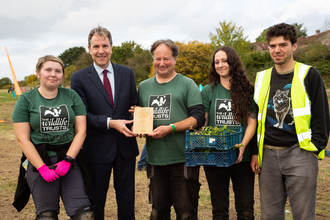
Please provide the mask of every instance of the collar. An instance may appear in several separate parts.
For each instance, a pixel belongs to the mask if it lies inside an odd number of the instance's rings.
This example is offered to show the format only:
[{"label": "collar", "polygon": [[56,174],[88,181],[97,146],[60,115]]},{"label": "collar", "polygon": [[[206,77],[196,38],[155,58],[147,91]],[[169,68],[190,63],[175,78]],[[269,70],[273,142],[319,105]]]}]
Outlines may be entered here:
[{"label": "collar", "polygon": [[[94,63],[96,62],[93,62],[93,65],[96,71],[99,76],[103,75],[103,70],[105,70],[101,68]],[[113,67],[111,61],[106,69],[107,70],[111,73],[114,73]]]}]

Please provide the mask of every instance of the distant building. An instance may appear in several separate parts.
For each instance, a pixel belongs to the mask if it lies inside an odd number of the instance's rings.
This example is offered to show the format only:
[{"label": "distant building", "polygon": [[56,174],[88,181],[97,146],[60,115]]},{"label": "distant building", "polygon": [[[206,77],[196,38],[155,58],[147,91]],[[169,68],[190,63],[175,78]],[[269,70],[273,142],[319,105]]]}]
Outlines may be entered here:
[{"label": "distant building", "polygon": [[320,30],[316,30],[316,34],[308,37],[306,38],[298,38],[298,43],[297,41],[298,46],[304,46],[315,43],[322,43],[322,44],[330,46],[330,30],[326,31],[321,33]]},{"label": "distant building", "polygon": [[268,51],[268,46],[269,46],[267,42],[254,42],[256,43],[251,43],[252,48],[255,50],[261,51],[263,52]]}]

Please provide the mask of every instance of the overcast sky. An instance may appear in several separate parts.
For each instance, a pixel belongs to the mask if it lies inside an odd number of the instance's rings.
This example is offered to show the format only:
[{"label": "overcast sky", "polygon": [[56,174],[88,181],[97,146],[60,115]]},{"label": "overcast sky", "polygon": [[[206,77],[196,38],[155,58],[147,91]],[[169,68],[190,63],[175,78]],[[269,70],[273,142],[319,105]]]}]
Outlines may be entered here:
[{"label": "overcast sky", "polygon": [[89,0],[0,0],[0,78],[8,77],[12,80],[11,71],[5,50],[6,46],[17,78],[22,81],[27,76],[35,73],[35,66],[39,57],[49,54],[57,56],[69,48],[83,46],[87,49],[87,38],[90,30],[98,25],[105,27],[111,32],[115,47],[123,42],[133,40],[144,48],[149,49],[151,44],[156,40],[169,38],[175,41],[186,42],[197,40],[205,43],[209,42],[209,32],[215,32],[215,28],[219,26],[219,21],[232,21],[238,26],[242,26],[245,34],[251,42],[255,42],[255,38],[265,29],[272,25],[283,22],[288,23],[303,23],[307,30],[308,36],[314,35],[317,29],[321,29],[326,18],[330,18],[330,1],[326,0],[237,0],[230,1],[226,0],[168,0],[164,1],[152,0],[101,0],[95,1]]}]

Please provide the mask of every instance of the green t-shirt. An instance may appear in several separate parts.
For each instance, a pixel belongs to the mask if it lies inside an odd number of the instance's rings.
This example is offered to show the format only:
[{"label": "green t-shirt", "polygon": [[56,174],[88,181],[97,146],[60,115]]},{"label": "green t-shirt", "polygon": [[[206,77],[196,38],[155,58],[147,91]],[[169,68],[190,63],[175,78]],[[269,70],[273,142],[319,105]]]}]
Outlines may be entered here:
[{"label": "green t-shirt", "polygon": [[[246,121],[242,122],[241,124],[233,120],[233,114],[231,109],[232,103],[231,94],[230,90],[228,90],[220,83],[213,87],[213,91],[211,84],[206,85],[201,92],[202,96],[203,104],[205,112],[209,112],[208,123],[209,126],[213,126],[221,127],[225,125],[230,126],[233,128],[237,128],[242,127],[243,135],[244,136],[247,125]],[[251,160],[251,152],[249,144],[248,144],[244,152],[243,157],[243,162]],[[256,112],[256,104],[252,99],[252,108],[251,106],[252,111]]]},{"label": "green t-shirt", "polygon": [[47,99],[40,95],[38,89],[36,89],[23,93],[19,98],[15,106],[12,116],[14,123],[29,122],[31,127],[31,141],[35,144],[47,143],[53,145],[60,145],[72,141],[75,135],[74,126],[75,116],[82,115],[86,115],[86,108],[78,94],[73,90],[65,88],[58,88],[58,95],[52,99]]},{"label": "green t-shirt", "polygon": [[[188,108],[193,106],[202,104],[201,94],[200,93],[197,86],[193,80],[178,73],[170,82],[164,83],[158,83],[155,76],[140,83],[138,90],[140,106],[143,107],[154,107],[154,129],[159,126],[172,124],[186,119],[190,116],[189,113]],[[154,139],[151,137],[147,137],[146,142],[147,150],[148,154],[147,158],[147,162],[152,165],[161,165],[159,166],[185,162],[185,132],[176,132],[178,133],[168,135],[161,139]]]}]

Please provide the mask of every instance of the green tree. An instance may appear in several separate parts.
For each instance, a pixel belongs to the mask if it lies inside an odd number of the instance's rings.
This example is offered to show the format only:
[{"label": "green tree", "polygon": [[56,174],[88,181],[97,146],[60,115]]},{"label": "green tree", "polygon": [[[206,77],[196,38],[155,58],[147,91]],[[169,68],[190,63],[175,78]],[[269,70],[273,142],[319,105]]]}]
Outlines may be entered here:
[{"label": "green tree", "polygon": [[268,29],[269,28],[265,29],[264,29],[262,33],[260,33],[260,35],[254,40],[257,42],[267,42],[266,37],[266,33]]},{"label": "green tree", "polygon": [[196,41],[191,41],[186,44],[184,43],[176,42],[180,49],[180,52],[176,62],[175,71],[184,75],[194,80],[197,85],[201,84],[204,85],[208,83],[208,74],[213,53],[211,49],[210,44],[206,44]]},{"label": "green tree", "polygon": [[91,55],[85,51],[86,52],[82,52],[78,58],[74,63],[75,64],[70,65],[65,68],[64,81],[64,85],[66,85],[70,84],[72,74],[77,71],[86,67],[92,64],[93,62]]},{"label": "green tree", "polygon": [[4,77],[0,79],[0,88],[2,88],[7,85],[12,85],[12,83],[11,79],[7,77]]},{"label": "green tree", "polygon": [[211,49],[214,50],[219,47],[222,46],[230,46],[234,48],[240,56],[244,65],[247,61],[247,54],[251,49],[250,43],[247,39],[248,36],[244,36],[244,32],[243,34],[244,29],[240,26],[240,27],[236,26],[236,24],[231,21],[227,23],[226,21],[222,21],[224,22],[219,22],[220,27],[219,28],[215,28],[216,32],[215,34],[211,33],[210,32],[209,37],[211,41]]},{"label": "green tree", "polygon": [[303,27],[303,23],[300,24],[296,23],[291,24],[296,27],[297,31],[297,37],[300,38],[306,38],[307,36],[307,28],[305,27]]},{"label": "green tree", "polygon": [[111,60],[115,63],[123,65],[127,65],[127,60],[128,58],[132,58],[134,55],[135,48],[136,49],[140,49],[140,46],[138,45],[133,41],[129,41],[121,43],[121,46],[113,46],[112,49],[113,52],[111,56]]},{"label": "green tree", "polygon": [[142,48],[134,50],[134,54],[133,57],[127,59],[126,61],[128,66],[132,68],[135,74],[136,85],[137,84],[138,84],[144,80],[147,79],[152,65],[153,61],[151,54],[148,50],[143,50]]},{"label": "green tree", "polygon": [[66,67],[70,65],[72,65],[79,59],[80,55],[84,52],[86,52],[85,48],[81,46],[82,47],[73,47],[66,50],[62,53],[59,56],[59,57],[63,62],[65,66]]}]

